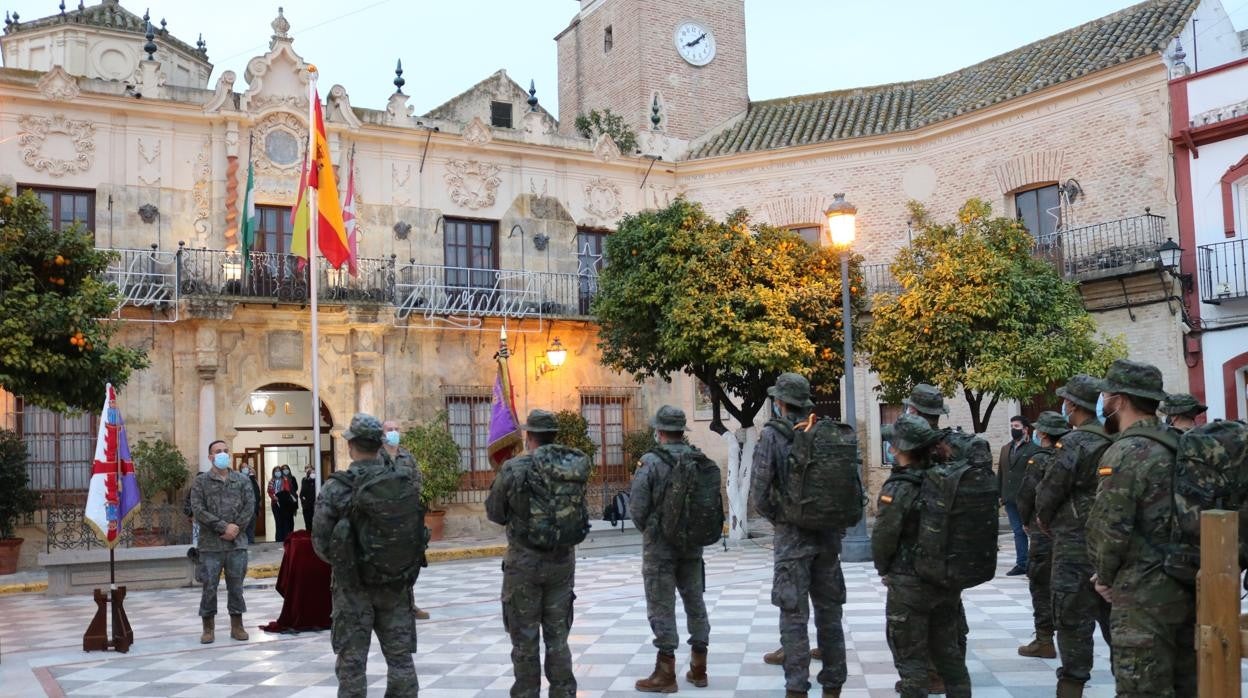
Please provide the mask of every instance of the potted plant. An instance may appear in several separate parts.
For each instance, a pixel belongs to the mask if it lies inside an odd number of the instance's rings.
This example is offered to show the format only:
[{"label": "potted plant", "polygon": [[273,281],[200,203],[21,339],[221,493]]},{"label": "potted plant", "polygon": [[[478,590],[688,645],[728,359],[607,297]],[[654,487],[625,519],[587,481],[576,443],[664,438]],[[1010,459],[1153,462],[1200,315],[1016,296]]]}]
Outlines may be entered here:
[{"label": "potted plant", "polygon": [[421,503],[425,510],[425,521],[431,532],[431,540],[441,540],[443,535],[445,511],[446,500],[459,489],[461,475],[459,446],[454,440],[449,429],[447,412],[442,411],[430,422],[416,426],[404,432],[400,444],[412,453],[420,469],[422,480]]},{"label": "potted plant", "polygon": [[15,537],[16,527],[19,520],[35,511],[40,500],[40,494],[29,489],[27,467],[28,453],[25,445],[14,431],[0,428],[0,575],[16,573],[20,549],[23,539]]},{"label": "potted plant", "polygon": [[[177,494],[186,484],[189,478],[188,462],[175,445],[163,439],[138,442],[132,450],[136,478],[144,506],[151,505],[157,494],[163,494],[166,504],[171,505],[177,503]],[[157,524],[150,527],[134,527],[134,544],[140,548],[166,544],[166,532]],[[154,511],[149,509],[146,513],[148,522],[155,522]],[[145,515],[140,509],[140,517]]]},{"label": "potted plant", "polygon": [[591,479],[596,475],[597,463],[594,457],[597,452],[598,447],[588,435],[588,424],[584,417],[578,412],[570,410],[562,410],[555,414],[558,428],[555,439],[555,443],[582,451],[587,457],[591,465],[590,475]]},{"label": "potted plant", "polygon": [[650,429],[638,429],[626,433],[623,438],[623,448],[625,460],[630,473],[635,472],[642,456],[647,452],[655,447],[654,432]]}]

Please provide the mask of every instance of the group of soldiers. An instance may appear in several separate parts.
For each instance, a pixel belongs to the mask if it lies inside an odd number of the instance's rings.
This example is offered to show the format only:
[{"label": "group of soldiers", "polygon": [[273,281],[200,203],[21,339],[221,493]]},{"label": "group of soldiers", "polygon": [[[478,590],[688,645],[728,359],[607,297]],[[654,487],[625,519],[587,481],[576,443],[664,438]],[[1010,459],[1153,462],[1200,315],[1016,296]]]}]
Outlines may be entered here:
[{"label": "group of soldiers", "polygon": [[[1024,656],[1061,657],[1056,687],[1057,698],[1081,697],[1093,665],[1093,634],[1098,626],[1111,647],[1118,697],[1195,696],[1194,592],[1162,572],[1159,550],[1167,537],[1173,455],[1144,432],[1184,428],[1204,408],[1189,396],[1167,396],[1157,367],[1120,359],[1100,378],[1077,374],[1056,392],[1062,411],[1043,413],[1034,425],[1037,442],[1018,501],[1031,541],[1028,572],[1035,611],[1036,640],[1018,649]],[[915,572],[927,552],[918,543],[922,472],[965,456],[957,431],[940,428],[939,419],[948,412],[938,388],[920,384],[905,402],[906,413],[883,431],[897,465],[880,493],[871,544],[874,563],[887,588],[886,637],[900,678],[895,690],[906,698],[942,692],[954,698],[972,695],[966,657],[968,628],[960,590],[937,587]],[[824,697],[838,698],[848,675],[842,615],[847,593],[839,559],[843,529],[811,530],[790,524],[775,503],[792,450],[792,426],[808,428],[813,422],[810,384],[802,376],[786,372],[769,390],[774,416],[763,429],[754,455],[750,503],[774,525],[774,574],[771,597],[778,610],[781,647],[763,660],[783,665],[786,698],[808,695],[811,659],[821,662],[816,678]],[[524,425],[526,452],[504,463],[485,502],[488,519],[508,528],[501,596],[504,626],[512,641],[513,696],[539,696],[543,668],[553,698],[575,696],[577,686],[568,639],[573,617],[575,546],[533,547],[518,528],[530,524],[522,511],[536,464],[553,443],[559,426],[553,413],[534,409]],[[657,651],[654,671],[634,685],[639,692],[677,692],[675,651],[680,647],[674,600],[678,591],[685,609],[691,654],[684,680],[696,687],[707,686],[710,625],[704,600],[705,572],[701,547],[677,550],[657,531],[655,511],[668,491],[672,463],[694,448],[685,440],[686,420],[682,410],[664,405],[652,420],[657,445],[641,459],[631,487],[632,518],[643,535],[642,569],[648,617]],[[376,632],[388,667],[387,696],[416,695],[414,606],[411,580],[369,585],[340,574],[341,557],[333,554],[336,535],[359,493],[344,481],[332,477],[321,490],[312,531],[316,551],[334,566],[332,638],[340,696],[365,696],[365,664],[370,635]],[[419,492],[419,469],[382,455],[383,429],[374,417],[360,414],[344,434],[353,460],[348,471],[360,483],[387,469],[409,468],[415,476],[398,482]],[[204,521],[224,538],[237,536],[236,525]],[[806,629],[813,608],[816,639],[813,649]],[[200,477],[195,486],[202,491],[214,483]],[[1171,417],[1165,425],[1156,417],[1159,409]],[[192,499],[212,498],[211,492],[198,491]],[[231,615],[242,612],[231,595]]]}]

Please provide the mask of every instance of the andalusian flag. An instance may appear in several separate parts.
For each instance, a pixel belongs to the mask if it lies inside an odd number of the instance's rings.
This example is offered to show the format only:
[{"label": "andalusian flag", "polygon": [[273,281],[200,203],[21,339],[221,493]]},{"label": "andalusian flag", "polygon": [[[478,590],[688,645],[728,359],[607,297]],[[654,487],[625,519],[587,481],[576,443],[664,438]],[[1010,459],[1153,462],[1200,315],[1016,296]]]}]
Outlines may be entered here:
[{"label": "andalusian flag", "polygon": [[241,250],[243,258],[243,267],[245,276],[250,274],[251,263],[250,252],[254,246],[257,226],[255,199],[254,168],[251,161],[249,148],[249,163],[243,210],[244,214],[241,230]]},{"label": "andalusian flag", "polygon": [[84,518],[109,549],[119,543],[124,522],[140,507],[140,496],[124,423],[116,403],[116,391],[109,383],[106,387],[106,397],[100,418],[95,452]]},{"label": "andalusian flag", "polygon": [[[315,229],[320,253],[335,269],[339,269],[351,257],[341,206],[328,146],[319,93],[314,92],[314,122],[311,132],[309,165],[298,197],[292,233],[291,253],[304,259],[308,259],[308,215],[301,210],[305,205],[305,196],[316,195],[318,219]],[[314,194],[307,194],[308,189],[313,190]]]},{"label": "andalusian flag", "polygon": [[349,272],[352,277],[358,277],[358,226],[355,207],[354,148],[353,146],[348,165],[348,174],[344,205],[342,210],[344,223],[347,233],[349,255],[348,262]]}]

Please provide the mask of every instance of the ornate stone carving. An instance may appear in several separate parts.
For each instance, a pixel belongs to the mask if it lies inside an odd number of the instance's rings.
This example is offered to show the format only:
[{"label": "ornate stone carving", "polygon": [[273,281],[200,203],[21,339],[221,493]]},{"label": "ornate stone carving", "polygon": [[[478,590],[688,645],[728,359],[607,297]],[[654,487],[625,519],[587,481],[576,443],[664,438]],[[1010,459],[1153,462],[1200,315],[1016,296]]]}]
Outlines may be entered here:
[{"label": "ornate stone carving", "polygon": [[685,193],[685,189],[683,186],[661,185],[651,183],[647,188],[649,196],[650,207],[656,209],[664,208],[668,206],[677,198]]},{"label": "ornate stone carving", "polygon": [[391,195],[393,205],[404,206],[409,205],[411,200],[406,191],[406,188],[411,176],[412,168],[410,164],[405,164],[401,167],[395,163],[391,163],[392,169]]},{"label": "ornate stone carving", "polygon": [[61,65],[54,65],[51,70],[45,73],[38,82],[37,86],[41,94],[50,101],[71,101],[77,98],[80,92],[76,79],[67,73]]},{"label": "ornate stone carving", "polygon": [[386,109],[386,115],[383,122],[387,125],[406,126],[412,126],[412,115],[415,108],[407,104],[409,96],[400,92],[395,92],[389,99]]},{"label": "ornate stone carving", "polygon": [[[53,177],[61,177],[67,174],[76,174],[88,171],[93,164],[95,148],[94,138],[95,126],[91,121],[67,119],[62,113],[49,117],[23,115],[18,118],[18,142],[24,163],[36,171],[45,172]],[[75,154],[74,158],[62,159],[45,155],[42,151],[49,135],[69,137]]]},{"label": "ornate stone carving", "polygon": [[268,369],[273,370],[289,370],[302,371],[304,366],[304,340],[302,331],[273,331],[268,333]]},{"label": "ornate stone carving", "polygon": [[304,146],[306,138],[305,122],[287,111],[267,114],[255,127],[254,132],[256,146],[255,169],[257,175],[282,176],[292,176],[297,175],[304,156]]},{"label": "ornate stone carving", "polygon": [[621,152],[618,146],[609,134],[604,133],[599,136],[594,146],[593,152],[596,157],[604,162],[608,162],[617,159],[621,156]]},{"label": "ornate stone carving", "polygon": [[204,113],[213,113],[228,109],[232,111],[234,107],[233,94],[233,87],[236,80],[236,74],[232,71],[225,71],[218,80],[214,89],[214,93],[204,105]]},{"label": "ornate stone carving", "polygon": [[611,220],[621,215],[621,192],[618,185],[602,177],[598,177],[587,182],[584,187],[585,202],[584,206],[587,213],[596,218]]},{"label": "ornate stone carving", "polygon": [[464,141],[470,145],[483,146],[491,142],[493,138],[492,130],[487,126],[479,116],[474,116],[473,120],[464,128],[462,136]]},{"label": "ornate stone carving", "polygon": [[137,141],[137,149],[140,161],[137,176],[141,185],[148,186],[159,186],[162,180],[160,161],[162,143],[158,139],[150,149],[146,147],[143,138],[139,137]]},{"label": "ornate stone carving", "polygon": [[203,147],[196,157],[194,168],[194,184],[192,190],[192,195],[195,207],[193,227],[199,235],[201,242],[205,241],[210,229],[209,221],[211,198],[211,139],[206,139]]},{"label": "ornate stone carving", "polygon": [[501,179],[498,175],[500,169],[497,165],[476,161],[466,161],[452,160],[447,163],[448,172],[445,177],[449,195],[456,204],[474,210],[485,208],[494,205]]},{"label": "ornate stone carving", "polygon": [[305,62],[293,51],[291,38],[288,34],[289,23],[280,12],[272,24],[275,32],[271,39],[269,52],[248,62],[244,76],[248,83],[248,88],[239,101],[243,110],[252,112],[280,108],[287,108],[299,113],[307,112],[307,87],[309,78]]},{"label": "ornate stone carving", "polygon": [[342,85],[336,84],[330,90],[327,98],[326,121],[343,123],[353,129],[361,128],[361,122],[352,109],[347,92]]}]

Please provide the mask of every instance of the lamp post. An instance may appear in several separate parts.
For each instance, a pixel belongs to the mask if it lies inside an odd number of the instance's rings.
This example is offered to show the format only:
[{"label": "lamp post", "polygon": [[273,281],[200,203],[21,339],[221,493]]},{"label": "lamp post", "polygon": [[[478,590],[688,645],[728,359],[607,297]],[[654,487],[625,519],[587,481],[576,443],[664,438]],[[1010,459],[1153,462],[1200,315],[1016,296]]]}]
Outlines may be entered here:
[{"label": "lamp post", "polygon": [[[842,401],[845,421],[858,435],[853,366],[853,338],[849,270],[851,248],[855,235],[857,208],[845,200],[843,192],[833,195],[834,200],[825,211],[831,245],[839,250],[841,265],[843,347],[844,367],[844,392]],[[858,523],[848,532],[843,542],[841,556],[842,560],[850,562],[862,562],[871,560],[871,551],[866,529],[865,514],[863,510]],[[862,449],[860,434],[857,439],[859,455]],[[865,473],[860,473],[865,491]]]}]

